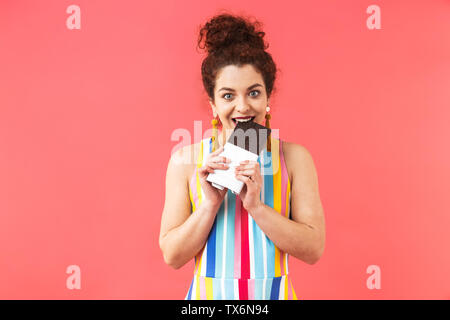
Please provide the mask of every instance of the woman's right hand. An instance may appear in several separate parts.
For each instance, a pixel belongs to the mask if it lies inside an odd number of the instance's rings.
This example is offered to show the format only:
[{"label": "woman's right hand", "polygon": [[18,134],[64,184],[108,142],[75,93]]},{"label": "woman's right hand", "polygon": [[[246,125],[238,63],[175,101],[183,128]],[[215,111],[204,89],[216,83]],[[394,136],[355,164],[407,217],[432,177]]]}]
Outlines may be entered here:
[{"label": "woman's right hand", "polygon": [[229,167],[229,165],[225,163],[230,163],[231,160],[219,155],[223,150],[223,146],[215,151],[209,154],[205,163],[205,165],[198,169],[199,178],[202,189],[206,198],[202,200],[207,202],[214,207],[219,206],[222,202],[228,190],[229,189],[224,187],[222,190],[216,188],[208,181],[206,179],[209,173],[214,173],[215,169],[227,170]]}]

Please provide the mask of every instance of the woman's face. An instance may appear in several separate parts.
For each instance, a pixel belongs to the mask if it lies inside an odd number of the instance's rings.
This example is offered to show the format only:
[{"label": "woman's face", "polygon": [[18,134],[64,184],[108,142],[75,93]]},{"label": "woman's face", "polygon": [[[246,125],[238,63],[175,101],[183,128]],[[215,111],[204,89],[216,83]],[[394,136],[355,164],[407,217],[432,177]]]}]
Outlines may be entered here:
[{"label": "woman's face", "polygon": [[216,79],[216,84],[214,90],[214,95],[215,103],[210,100],[211,105],[214,117],[218,116],[225,130],[232,131],[236,125],[234,118],[239,117],[254,117],[253,121],[262,125],[264,125],[266,111],[269,101],[267,97],[266,90],[262,76],[252,65],[247,64],[240,67],[233,65],[229,65],[221,69],[218,73]]}]

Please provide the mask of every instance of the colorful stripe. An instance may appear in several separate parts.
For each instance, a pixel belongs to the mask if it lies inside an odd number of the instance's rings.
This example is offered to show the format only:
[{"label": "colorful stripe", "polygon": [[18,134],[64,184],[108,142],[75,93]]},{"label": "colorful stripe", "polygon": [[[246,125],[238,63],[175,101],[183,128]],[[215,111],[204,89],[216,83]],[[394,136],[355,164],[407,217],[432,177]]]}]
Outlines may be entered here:
[{"label": "colorful stripe", "polygon": [[241,279],[250,279],[250,267],[249,246],[248,223],[248,212],[243,206],[241,209]]},{"label": "colorful stripe", "polygon": [[215,272],[214,270],[215,277],[220,278],[222,277],[223,267],[224,269],[223,263],[226,259],[223,254],[226,248],[226,241],[225,218],[226,218],[225,211],[225,200],[221,205],[217,214],[215,222],[215,228],[216,238],[215,251],[214,255],[216,260],[215,261]]},{"label": "colorful stripe", "polygon": [[234,223],[235,221],[234,234],[234,244],[235,242],[234,251],[234,278],[240,279],[241,275],[241,247],[242,249],[241,242],[241,219],[240,215],[241,211],[241,202],[239,198],[234,196],[235,200],[235,216]]},{"label": "colorful stripe", "polygon": [[[215,277],[216,251],[216,241],[217,219],[216,219],[211,229],[207,242],[207,250],[206,271],[206,277]],[[212,143],[210,143],[209,150],[210,154],[212,151]]]},{"label": "colorful stripe", "polygon": [[[274,181],[274,177],[273,179],[275,169],[274,162],[274,154],[276,154],[276,149],[273,143],[275,139],[272,139],[272,151],[267,151],[267,149],[264,149],[269,160],[268,163],[269,170],[272,174],[271,175],[267,174],[264,177],[264,200],[266,205],[275,209]],[[265,245],[265,248],[263,248],[264,260],[265,268],[264,277],[272,278],[275,277],[275,247],[272,241],[263,233],[263,237]]]},{"label": "colorful stripe", "polygon": [[[219,300],[219,299],[234,300],[298,300],[291,281],[288,275],[271,278],[240,279],[228,278],[214,278],[199,276],[194,278],[191,284],[188,292],[185,298],[187,300]],[[192,295],[193,291],[197,291],[199,295]],[[261,290],[264,286],[266,290]]]},{"label": "colorful stripe", "polygon": [[[185,299],[296,299],[296,295],[288,274],[288,255],[275,246],[273,242],[267,237],[244,207],[240,198],[228,190],[218,212],[205,245],[195,257],[194,275]],[[282,141],[272,137],[272,153],[264,149],[258,158],[260,164],[263,181],[261,192],[261,200],[280,214],[290,218],[290,183],[282,151]],[[189,195],[193,214],[203,200],[204,194],[200,184],[198,170],[205,162],[208,155],[212,149],[212,142],[210,138],[202,140],[195,170],[189,181]]]},{"label": "colorful stripe", "polygon": [[225,278],[233,278],[234,276],[235,254],[234,256],[235,242],[235,235],[234,237],[235,229],[234,230],[235,210],[236,206],[235,195],[229,190],[228,190],[225,201],[227,201],[228,206],[227,215],[226,252],[225,273],[224,271]]}]

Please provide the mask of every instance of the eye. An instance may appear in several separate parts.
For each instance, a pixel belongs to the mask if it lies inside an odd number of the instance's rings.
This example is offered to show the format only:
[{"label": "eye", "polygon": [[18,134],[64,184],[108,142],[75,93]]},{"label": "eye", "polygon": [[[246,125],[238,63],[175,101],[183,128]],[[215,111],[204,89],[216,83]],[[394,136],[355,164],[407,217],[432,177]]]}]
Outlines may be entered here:
[{"label": "eye", "polygon": [[257,92],[258,94],[257,95],[253,95],[254,97],[259,95],[260,93],[260,91],[258,90],[253,90],[252,92],[251,90],[251,94],[253,92]]},{"label": "eye", "polygon": [[[251,93],[256,92],[258,94],[254,95],[250,95],[253,97],[256,97],[260,95],[260,91],[258,90],[254,90],[249,93]],[[227,100],[230,100],[225,96],[232,95],[231,93],[227,93],[225,94],[221,97]]]}]

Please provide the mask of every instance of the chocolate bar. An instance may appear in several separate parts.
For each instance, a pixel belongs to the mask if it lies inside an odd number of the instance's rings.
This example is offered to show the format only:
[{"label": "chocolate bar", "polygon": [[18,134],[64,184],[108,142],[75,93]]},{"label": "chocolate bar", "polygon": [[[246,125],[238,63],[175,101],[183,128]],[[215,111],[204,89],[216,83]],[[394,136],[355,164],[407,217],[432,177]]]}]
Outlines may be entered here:
[{"label": "chocolate bar", "polygon": [[257,161],[259,155],[266,146],[267,142],[267,138],[272,130],[252,121],[246,122],[237,122],[237,124],[228,140],[224,146],[224,151],[219,155],[231,159],[231,163],[228,163],[229,168],[225,170],[215,170],[215,172],[208,174],[207,181],[211,182],[213,186],[221,190],[225,187],[229,189],[235,194],[239,194],[242,189],[244,182],[236,179],[234,171],[236,166],[241,162],[245,160]]},{"label": "chocolate bar", "polygon": [[238,122],[233,132],[229,138],[227,142],[239,147],[243,149],[254,153],[259,155],[266,145],[267,141],[267,137],[270,135],[271,129],[261,125],[252,121],[245,122]]}]

